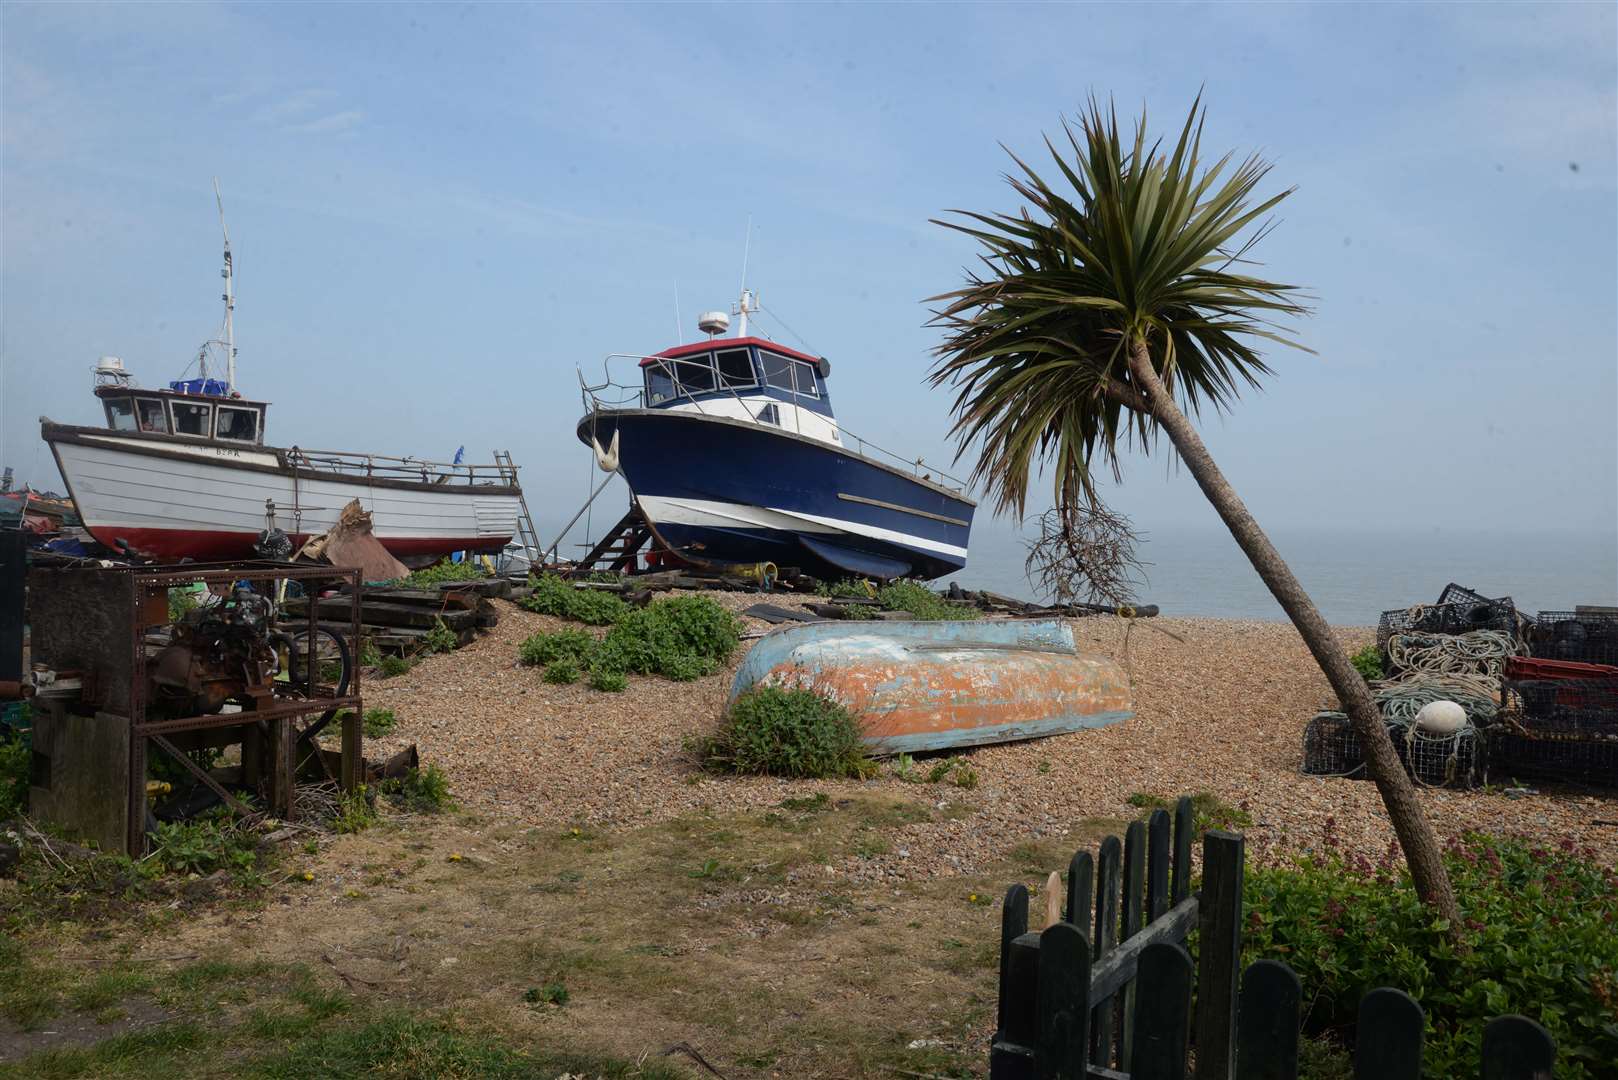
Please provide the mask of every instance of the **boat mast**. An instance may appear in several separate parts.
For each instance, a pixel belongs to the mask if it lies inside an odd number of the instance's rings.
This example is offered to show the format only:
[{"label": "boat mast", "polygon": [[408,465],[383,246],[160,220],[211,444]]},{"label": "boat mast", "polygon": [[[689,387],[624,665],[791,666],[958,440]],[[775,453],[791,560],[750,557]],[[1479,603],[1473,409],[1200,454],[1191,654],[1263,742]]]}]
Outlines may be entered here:
[{"label": "boat mast", "polygon": [[223,209],[219,183],[216,176],[213,181],[223,237],[223,265],[222,274],[225,284],[225,290],[222,298],[225,303],[224,329],[227,364],[226,369],[227,393],[234,392],[236,351],[234,344],[233,323],[234,296],[233,291],[233,261]]},{"label": "boat mast", "polygon": [[750,292],[746,286],[746,276],[750,250],[751,228],[751,215],[749,215],[744,240],[744,255],[741,279],[740,298],[731,313],[739,315],[738,337],[748,337],[748,317],[750,313],[758,310],[756,293]]}]

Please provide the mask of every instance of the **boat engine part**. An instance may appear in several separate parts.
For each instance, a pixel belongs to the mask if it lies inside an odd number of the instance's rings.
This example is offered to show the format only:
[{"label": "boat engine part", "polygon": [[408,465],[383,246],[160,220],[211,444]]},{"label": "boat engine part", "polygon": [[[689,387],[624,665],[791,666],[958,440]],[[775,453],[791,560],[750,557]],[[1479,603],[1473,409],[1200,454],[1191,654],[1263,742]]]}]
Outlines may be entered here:
[{"label": "boat engine part", "polygon": [[271,642],[270,628],[273,606],[268,598],[245,588],[236,588],[228,601],[195,608],[173,624],[173,641],[159,652],[149,665],[150,701],[152,710],[170,718],[217,713],[227,701],[254,691],[267,692],[281,665]]}]

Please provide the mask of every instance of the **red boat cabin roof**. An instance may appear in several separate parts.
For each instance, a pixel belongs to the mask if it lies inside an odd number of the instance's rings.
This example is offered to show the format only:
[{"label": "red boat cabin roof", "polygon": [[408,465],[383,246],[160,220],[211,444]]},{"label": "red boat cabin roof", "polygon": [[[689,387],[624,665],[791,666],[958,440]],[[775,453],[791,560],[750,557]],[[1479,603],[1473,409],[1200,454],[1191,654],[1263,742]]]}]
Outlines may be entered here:
[{"label": "red boat cabin roof", "polygon": [[640,367],[648,366],[660,359],[675,359],[720,348],[755,346],[801,361],[813,364],[818,362],[819,358],[785,346],[770,340],[752,336],[737,338],[715,338],[667,349],[640,361]]}]

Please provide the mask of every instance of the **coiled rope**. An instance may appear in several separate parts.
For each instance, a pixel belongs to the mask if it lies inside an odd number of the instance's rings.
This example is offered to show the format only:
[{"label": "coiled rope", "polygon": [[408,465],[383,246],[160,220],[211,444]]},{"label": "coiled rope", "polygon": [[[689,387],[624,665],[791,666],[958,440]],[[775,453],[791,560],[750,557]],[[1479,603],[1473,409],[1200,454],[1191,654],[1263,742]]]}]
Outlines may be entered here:
[{"label": "coiled rope", "polygon": [[1444,676],[1485,676],[1496,680],[1501,676],[1505,659],[1521,652],[1521,645],[1514,635],[1495,630],[1477,630],[1454,635],[1413,632],[1401,632],[1390,636],[1387,643],[1388,660],[1394,670],[1401,673]]}]

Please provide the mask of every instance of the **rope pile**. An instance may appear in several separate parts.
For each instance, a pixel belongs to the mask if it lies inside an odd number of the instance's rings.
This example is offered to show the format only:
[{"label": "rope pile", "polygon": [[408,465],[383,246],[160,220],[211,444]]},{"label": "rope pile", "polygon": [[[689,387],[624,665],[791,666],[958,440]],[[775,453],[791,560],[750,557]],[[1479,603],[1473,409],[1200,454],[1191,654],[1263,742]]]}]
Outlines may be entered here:
[{"label": "rope pile", "polygon": [[1435,701],[1450,700],[1460,705],[1474,724],[1485,725],[1495,720],[1500,708],[1496,690],[1498,683],[1483,675],[1414,673],[1399,679],[1372,684],[1373,696],[1385,720],[1391,724],[1410,725],[1423,706]]},{"label": "rope pile", "polygon": [[1390,636],[1386,645],[1389,663],[1396,672],[1431,676],[1482,676],[1499,680],[1506,658],[1521,653],[1521,644],[1513,635],[1498,630],[1476,630],[1453,635],[1418,632],[1401,632]]}]

